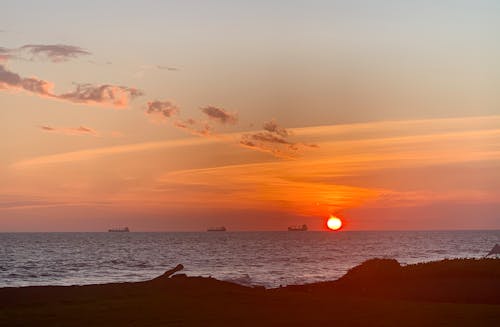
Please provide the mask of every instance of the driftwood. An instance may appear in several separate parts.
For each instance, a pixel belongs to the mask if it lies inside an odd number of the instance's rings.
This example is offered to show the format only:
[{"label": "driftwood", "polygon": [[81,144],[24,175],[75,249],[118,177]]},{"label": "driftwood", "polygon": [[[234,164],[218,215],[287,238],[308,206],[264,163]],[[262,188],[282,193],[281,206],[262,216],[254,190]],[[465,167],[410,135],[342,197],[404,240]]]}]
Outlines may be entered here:
[{"label": "driftwood", "polygon": [[154,280],[162,280],[170,278],[171,276],[177,272],[182,270],[185,267],[181,264],[178,264],[175,268],[168,270],[163,274],[153,279]]},{"label": "driftwood", "polygon": [[496,244],[495,245],[491,250],[490,250],[488,254],[483,257],[487,257],[491,255],[500,255],[500,245]]}]

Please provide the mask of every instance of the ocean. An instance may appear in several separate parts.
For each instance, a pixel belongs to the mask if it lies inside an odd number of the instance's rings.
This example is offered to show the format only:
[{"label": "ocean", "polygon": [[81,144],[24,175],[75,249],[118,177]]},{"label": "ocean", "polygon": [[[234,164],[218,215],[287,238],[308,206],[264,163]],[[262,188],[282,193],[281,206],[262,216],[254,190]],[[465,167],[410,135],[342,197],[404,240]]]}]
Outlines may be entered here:
[{"label": "ocean", "polygon": [[183,272],[190,276],[208,276],[245,285],[260,285],[268,287],[333,280],[342,276],[351,268],[370,258],[396,258],[402,265],[451,258],[479,258],[485,255],[496,243],[500,243],[500,231],[395,231],[381,232],[377,231],[305,232],[236,232],[94,233],[0,233],[0,287],[43,285],[74,285],[149,280],[180,263],[186,267]]}]

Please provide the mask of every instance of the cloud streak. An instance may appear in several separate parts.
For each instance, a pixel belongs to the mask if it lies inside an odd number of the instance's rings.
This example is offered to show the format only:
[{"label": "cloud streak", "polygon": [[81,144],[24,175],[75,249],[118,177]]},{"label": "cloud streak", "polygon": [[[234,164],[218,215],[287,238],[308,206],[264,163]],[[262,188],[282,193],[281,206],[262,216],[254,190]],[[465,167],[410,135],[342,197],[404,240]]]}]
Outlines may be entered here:
[{"label": "cloud streak", "polygon": [[29,44],[21,47],[17,49],[12,50],[12,52],[26,52],[31,55],[31,59],[38,58],[47,59],[55,63],[65,62],[65,61],[82,56],[90,55],[91,53],[79,47],[70,45],[59,44],[51,45],[33,44]]},{"label": "cloud streak", "polygon": [[193,135],[201,136],[205,137],[212,136],[214,132],[213,128],[210,124],[202,122],[197,121],[191,118],[184,120],[178,120],[173,123],[174,127],[185,131]]},{"label": "cloud streak", "polygon": [[227,139],[219,138],[187,138],[189,139],[172,140],[156,142],[149,142],[106,147],[67,152],[50,155],[36,157],[19,161],[13,164],[12,167],[17,169],[34,167],[46,165],[88,160],[105,156],[128,153],[138,152],[158,149],[171,148],[186,146],[191,146],[208,144],[228,141]]},{"label": "cloud streak", "polygon": [[137,72],[135,72],[133,76],[140,79],[144,77],[147,71],[155,70],[172,71],[170,72],[178,71],[179,69],[175,67],[170,66],[158,65],[142,65]]},{"label": "cloud streak", "polygon": [[[324,179],[321,171],[316,166],[321,165],[332,175],[332,170],[336,173],[371,170],[419,165],[430,165],[457,162],[469,162],[500,159],[500,151],[496,150],[500,143],[499,115],[487,117],[473,117],[446,119],[389,122],[381,122],[296,128],[292,130],[293,134],[299,134],[305,138],[313,138],[322,146],[312,157],[302,161],[301,168],[311,171],[313,176]],[[13,166],[18,168],[49,164],[87,160],[103,156],[173,147],[192,146],[219,143],[229,144],[241,139],[242,133],[223,134],[216,138],[194,138],[157,142],[149,142],[91,149],[32,158],[17,162]],[[392,137],[367,135],[367,130],[392,133]],[[291,164],[295,161],[268,163],[278,165]],[[439,132],[431,131],[430,126],[435,126]],[[399,136],[412,130],[412,135]],[[456,143],[463,144],[463,148],[456,148]],[[354,134],[349,140],[344,134]],[[332,135],[337,135],[336,139],[332,139]],[[332,153],[337,154],[333,158]]]},{"label": "cloud streak", "polygon": [[67,128],[68,127],[53,127],[46,125],[44,125],[39,127],[42,131],[52,133],[67,135],[81,135],[96,136],[99,134],[95,130],[87,127],[81,126],[75,128],[71,127]]},{"label": "cloud streak", "polygon": [[169,66],[157,65],[156,68],[162,70],[174,71],[178,71],[179,70],[178,68]]}]

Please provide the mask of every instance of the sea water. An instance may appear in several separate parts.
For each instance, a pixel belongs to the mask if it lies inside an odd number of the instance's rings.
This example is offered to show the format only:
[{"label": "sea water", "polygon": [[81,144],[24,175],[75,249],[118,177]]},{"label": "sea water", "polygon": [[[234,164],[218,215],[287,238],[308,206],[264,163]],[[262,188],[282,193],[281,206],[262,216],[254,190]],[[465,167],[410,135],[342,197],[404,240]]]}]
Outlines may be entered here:
[{"label": "sea water", "polygon": [[125,233],[0,233],[0,287],[40,285],[73,285],[146,280],[153,278],[180,263],[185,266],[184,272],[190,276],[209,276],[246,285],[262,285],[268,287],[332,280],[339,278],[351,268],[370,258],[396,258],[402,265],[451,258],[479,258],[485,255],[496,243],[500,243],[500,231],[443,231],[363,232],[359,231],[321,232],[245,232]]}]

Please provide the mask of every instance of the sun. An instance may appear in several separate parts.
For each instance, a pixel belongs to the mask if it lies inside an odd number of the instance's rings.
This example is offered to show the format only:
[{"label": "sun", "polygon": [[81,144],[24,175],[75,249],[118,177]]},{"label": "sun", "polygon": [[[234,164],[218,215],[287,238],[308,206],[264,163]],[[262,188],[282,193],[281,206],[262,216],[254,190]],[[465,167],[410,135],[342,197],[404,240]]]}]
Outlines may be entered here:
[{"label": "sun", "polygon": [[334,216],[330,216],[330,217],[327,222],[327,227],[332,230],[339,230],[342,226],[342,220],[339,218]]}]

